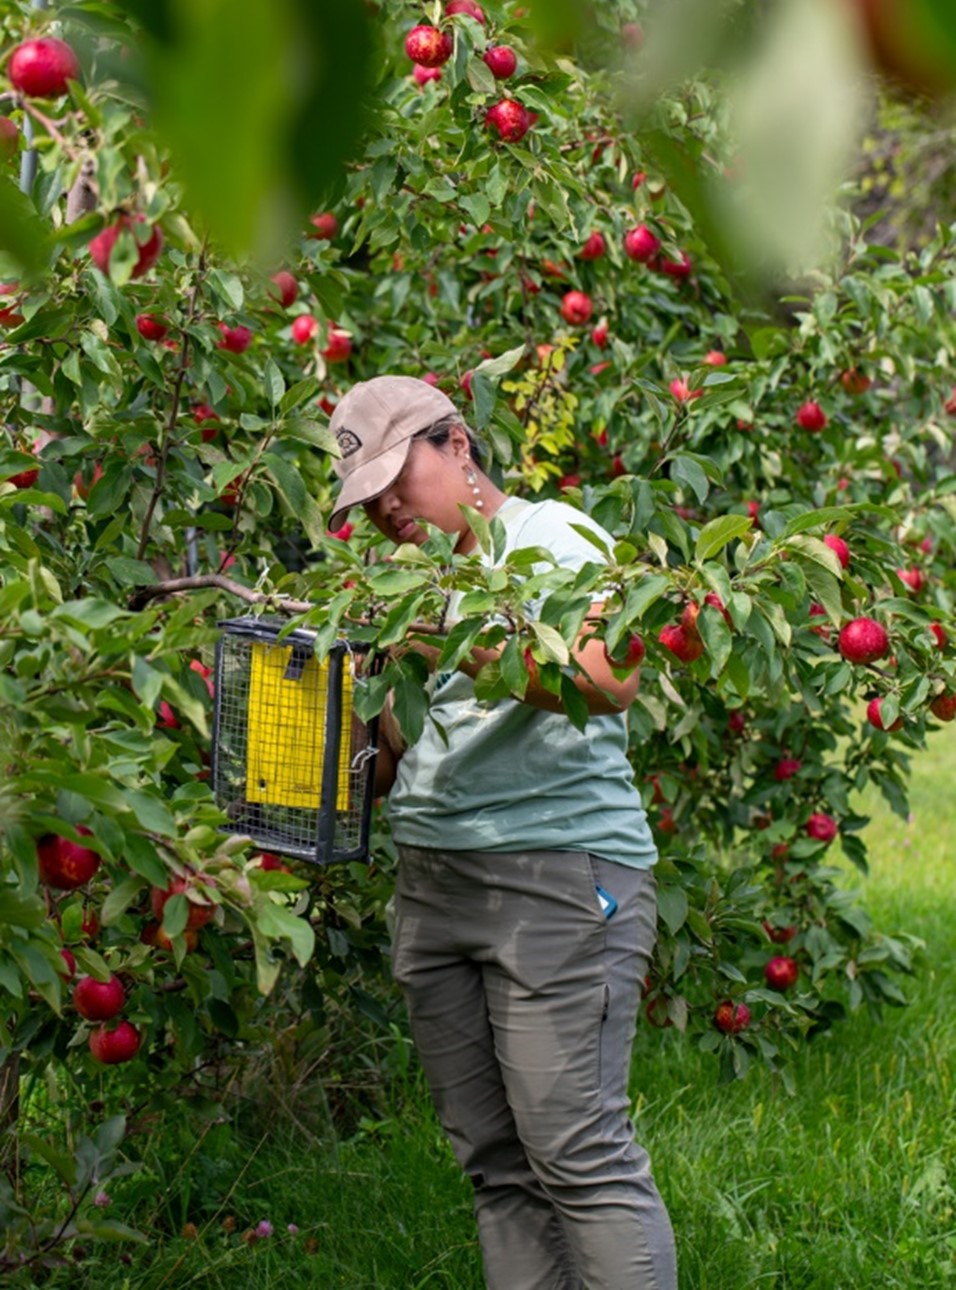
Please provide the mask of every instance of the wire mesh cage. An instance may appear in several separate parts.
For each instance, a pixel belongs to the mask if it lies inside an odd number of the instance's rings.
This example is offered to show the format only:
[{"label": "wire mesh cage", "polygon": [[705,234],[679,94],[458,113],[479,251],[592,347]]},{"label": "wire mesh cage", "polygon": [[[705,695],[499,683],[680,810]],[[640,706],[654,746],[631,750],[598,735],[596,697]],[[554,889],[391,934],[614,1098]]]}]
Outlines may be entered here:
[{"label": "wire mesh cage", "polygon": [[223,633],[217,644],[212,766],[213,789],[217,803],[230,819],[229,831],[248,835],[262,849],[319,864],[366,858],[374,785],[376,723],[365,724],[355,716],[352,703],[361,653],[344,641],[337,642],[321,662],[314,656],[315,632],[297,627],[278,640],[285,621],[259,616],[220,621]]}]

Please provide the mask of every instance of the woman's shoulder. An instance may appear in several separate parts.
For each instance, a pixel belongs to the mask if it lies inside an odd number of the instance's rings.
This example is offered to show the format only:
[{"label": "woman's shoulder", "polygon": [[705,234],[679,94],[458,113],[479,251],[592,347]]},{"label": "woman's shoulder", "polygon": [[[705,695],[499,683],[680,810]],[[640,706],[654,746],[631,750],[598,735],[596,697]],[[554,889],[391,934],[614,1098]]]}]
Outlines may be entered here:
[{"label": "woman's shoulder", "polygon": [[575,545],[579,543],[590,549],[593,558],[599,558],[599,551],[578,531],[583,528],[606,544],[609,550],[613,543],[611,535],[589,516],[566,502],[556,499],[544,499],[536,502],[524,502],[520,509],[514,507],[513,522],[521,545],[539,545],[550,547],[556,541],[568,541]]}]

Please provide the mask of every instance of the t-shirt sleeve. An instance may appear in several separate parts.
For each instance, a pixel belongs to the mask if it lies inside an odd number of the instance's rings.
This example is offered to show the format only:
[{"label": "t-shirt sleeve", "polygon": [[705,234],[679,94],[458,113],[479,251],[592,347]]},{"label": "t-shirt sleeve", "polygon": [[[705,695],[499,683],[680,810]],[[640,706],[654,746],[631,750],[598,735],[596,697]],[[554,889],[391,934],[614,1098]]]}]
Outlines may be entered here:
[{"label": "t-shirt sleeve", "polygon": [[[516,550],[529,547],[543,547],[551,553],[559,567],[575,571],[590,563],[599,564],[608,562],[600,546],[594,544],[577,529],[583,528],[593,533],[609,552],[613,547],[613,538],[599,525],[584,513],[562,502],[548,501],[534,507],[533,512],[520,526],[511,549]],[[601,599],[604,593],[600,590],[595,592],[595,600]]]}]

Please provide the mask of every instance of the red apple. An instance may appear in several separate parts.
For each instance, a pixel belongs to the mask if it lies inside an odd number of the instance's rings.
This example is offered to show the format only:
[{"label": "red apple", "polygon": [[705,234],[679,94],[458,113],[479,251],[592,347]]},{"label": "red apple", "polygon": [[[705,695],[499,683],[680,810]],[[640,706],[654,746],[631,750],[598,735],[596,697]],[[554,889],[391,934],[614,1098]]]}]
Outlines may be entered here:
[{"label": "red apple", "polygon": [[867,392],[872,383],[871,378],[854,366],[842,372],[840,380],[845,391],[851,395],[858,396]]},{"label": "red apple", "polygon": [[739,709],[734,709],[729,713],[727,722],[729,730],[734,734],[742,734],[746,727],[746,718],[743,712]]},{"label": "red apple", "polygon": [[123,1020],[112,1030],[106,1025],[101,1025],[92,1030],[89,1037],[89,1048],[94,1059],[103,1064],[120,1064],[132,1060],[138,1052],[141,1042],[140,1032],[130,1022]]},{"label": "red apple", "polygon": [[796,961],[788,956],[775,956],[768,961],[764,968],[765,979],[770,988],[780,991],[785,991],[794,985],[798,979],[799,971]]},{"label": "red apple", "polygon": [[719,611],[722,615],[728,627],[733,630],[733,622],[728,610],[719,596],[714,592],[707,592],[704,597],[703,604]]},{"label": "red apple", "polygon": [[438,68],[431,68],[425,67],[419,64],[415,64],[413,68],[412,75],[414,79],[419,86],[423,86],[432,81],[442,81],[442,71]]},{"label": "red apple", "polygon": [[451,37],[437,28],[426,24],[413,27],[406,37],[404,48],[407,55],[413,63],[429,68],[440,67],[451,57],[453,50],[453,42]]},{"label": "red apple", "polygon": [[712,350],[707,353],[702,361],[704,365],[716,367],[727,365],[727,357],[722,351]]},{"label": "red apple", "polygon": [[881,710],[883,700],[882,696],[871,699],[867,706],[867,721],[877,729],[882,731],[887,730],[894,732],[903,727],[903,718],[899,715],[890,727],[886,727],[883,722]]},{"label": "red apple", "polygon": [[774,778],[781,782],[787,781],[799,773],[802,768],[802,762],[800,759],[791,757],[784,757],[774,766]]},{"label": "red apple", "polygon": [[811,838],[829,844],[838,834],[838,824],[834,817],[822,812],[812,813],[805,825],[805,833]]},{"label": "red apple", "polygon": [[731,1000],[726,1000],[718,1005],[714,1014],[714,1025],[722,1032],[726,1034],[735,1034],[739,1033],[748,1027],[751,1021],[751,1012],[745,1003],[735,1004]]},{"label": "red apple", "polygon": [[258,859],[258,867],[265,871],[289,871],[287,867],[283,862],[280,856],[276,854],[267,852],[260,852]]},{"label": "red apple", "polygon": [[14,88],[27,97],[56,98],[66,94],[69,80],[79,80],[80,74],[79,62],[72,48],[65,42],[57,38],[45,37],[25,41],[14,49],[8,62],[7,73]]},{"label": "red apple", "polygon": [[612,667],[631,671],[643,661],[646,651],[644,642],[640,635],[632,634],[626,641],[624,650],[619,646],[616,655],[609,654],[606,644],[604,648],[605,658]]},{"label": "red apple", "polygon": [[0,159],[8,161],[18,152],[20,132],[15,123],[8,117],[0,115]]},{"label": "red apple", "polygon": [[[780,944],[786,944],[797,934],[797,928],[794,924],[781,927],[773,925],[767,920],[763,920],[763,927],[768,937],[773,943]],[[777,846],[773,850],[777,852]],[[785,847],[785,851],[789,850]]]},{"label": "red apple", "polygon": [[517,58],[513,50],[506,45],[493,46],[486,50],[483,56],[483,60],[497,80],[507,80],[514,74],[517,68]]},{"label": "red apple", "polygon": [[149,341],[160,341],[164,339],[169,331],[169,327],[165,322],[153,315],[145,314],[138,314],[135,319],[138,332],[145,339]]},{"label": "red apple", "polygon": [[215,683],[212,677],[212,669],[205,665],[198,659],[192,659],[189,664],[190,670],[192,670],[204,679],[209,696],[213,698],[215,694]]},{"label": "red apple", "polygon": [[[99,868],[102,859],[96,852],[57,834],[46,834],[37,841],[38,872],[41,880],[46,886],[60,890],[74,890],[90,880]],[[75,830],[80,836],[93,837],[92,831],[87,826],[77,825]]]},{"label": "red apple", "polygon": [[210,442],[216,438],[221,419],[210,404],[204,402],[193,406],[191,410],[194,421],[199,425],[203,427],[201,435],[203,441]]},{"label": "red apple", "polygon": [[634,22],[625,22],[621,27],[620,31],[622,40],[625,46],[634,50],[638,50],[643,46],[644,40],[644,32],[641,24]]},{"label": "red apple", "polygon": [[948,636],[945,630],[939,622],[933,622],[929,625],[929,629],[932,634],[939,649],[943,650],[947,647],[948,641]]},{"label": "red apple", "polygon": [[848,568],[850,561],[850,551],[847,542],[836,534],[827,534],[823,539],[824,544],[830,548],[836,555],[841,565],[844,569]]},{"label": "red apple", "polygon": [[922,590],[925,585],[925,576],[921,570],[915,567],[896,569],[897,575],[904,584],[913,592],[918,594]]},{"label": "red apple", "polygon": [[119,978],[114,973],[106,983],[89,976],[83,977],[74,985],[72,999],[78,1013],[87,1020],[96,1021],[110,1020],[121,1012],[125,1004],[125,990]]},{"label": "red apple", "polygon": [[691,389],[688,382],[685,378],[676,378],[669,383],[669,389],[673,397],[678,404],[683,404],[702,396],[704,392],[702,389]]},{"label": "red apple", "polygon": [[221,334],[221,340],[216,344],[218,348],[237,354],[242,354],[247,350],[253,339],[253,332],[248,328],[241,325],[230,327],[223,322],[218,322],[218,327]]},{"label": "red apple", "polygon": [[609,331],[607,321],[602,319],[592,330],[591,335],[591,341],[601,349],[607,347],[609,340]]},{"label": "red apple", "polygon": [[591,298],[584,292],[573,290],[564,295],[560,308],[561,315],[570,325],[582,325],[590,319],[593,309]]},{"label": "red apple", "polygon": [[815,433],[821,431],[828,423],[828,418],[818,403],[812,400],[804,403],[798,410],[795,418],[797,425],[806,430]]},{"label": "red apple", "polygon": [[504,142],[518,142],[526,135],[533,121],[532,114],[516,100],[505,98],[491,107],[486,114],[486,124],[495,130]]},{"label": "red apple", "polygon": [[857,664],[868,664],[885,657],[889,650],[890,645],[887,631],[877,620],[867,617],[860,617],[845,625],[839,633],[838,648],[845,660]]},{"label": "red apple", "polygon": [[[817,602],[810,603],[809,611],[810,617],[827,617],[827,610],[822,605]],[[816,626],[809,629],[825,640],[829,640],[831,635],[829,626]]]},{"label": "red apple", "polygon": [[690,276],[693,268],[693,262],[690,256],[684,251],[680,251],[678,260],[656,258],[652,266],[657,270],[668,276],[678,280],[683,280]]},{"label": "red apple", "polygon": [[625,236],[623,247],[626,256],[631,259],[646,264],[650,262],[660,249],[660,241],[646,224],[640,224],[628,231]]},{"label": "red apple", "polygon": [[939,694],[932,700],[929,706],[932,713],[940,720],[946,722],[952,721],[956,715],[956,692]]},{"label": "red apple", "polygon": [[351,537],[354,531],[354,526],[347,522],[335,530],[326,530],[329,536],[343,542],[347,542]]},{"label": "red apple", "polygon": [[593,261],[602,257],[606,252],[606,240],[600,231],[593,230],[578,254],[578,258],[588,261]]},{"label": "red apple", "polygon": [[271,293],[276,297],[284,308],[288,308],[296,300],[298,293],[298,282],[292,273],[286,270],[280,270],[271,276],[270,280],[274,289]]},{"label": "red apple", "polygon": [[310,238],[317,240],[331,240],[336,236],[339,226],[338,220],[333,212],[324,212],[312,216],[310,221],[315,231],[309,234]]},{"label": "red apple", "polygon": [[[161,923],[165,906],[170,897],[176,894],[188,894],[191,885],[186,878],[178,876],[172,879],[168,887],[163,889],[154,886],[151,890],[151,908],[156,920]],[[206,925],[214,915],[215,909],[211,903],[204,905],[190,900],[186,925],[186,930],[196,930]]]},{"label": "red apple", "polygon": [[8,476],[6,481],[18,489],[25,489],[32,488],[36,482],[40,472],[38,468],[29,468],[12,475]]},{"label": "red apple", "polygon": [[291,335],[294,342],[299,345],[305,345],[311,342],[319,331],[319,321],[310,315],[303,314],[297,316],[293,321],[291,327]]},{"label": "red apple", "polygon": [[328,329],[326,347],[321,351],[323,358],[329,363],[338,363],[347,361],[352,351],[352,342],[350,333],[333,326]]},{"label": "red apple", "polygon": [[[89,251],[92,259],[101,272],[108,276],[111,256],[117,239],[124,230],[132,231],[133,224],[145,224],[145,217],[141,214],[131,215],[123,214],[114,223],[103,230],[89,242]],[[163,246],[163,235],[159,226],[152,226],[145,241],[136,240],[138,251],[138,257],[130,275],[133,279],[140,277],[151,269],[158,258]]]},{"label": "red apple", "polygon": [[676,833],[679,829],[678,824],[674,817],[672,807],[668,805],[664,805],[661,810],[655,827],[658,832],[668,836]]},{"label": "red apple", "polygon": [[156,727],[162,729],[177,729],[181,728],[181,724],[175,712],[167,700],[161,700],[157,707]]},{"label": "red apple", "polygon": [[688,663],[693,662],[703,654],[704,650],[703,641],[695,627],[689,629],[682,625],[676,624],[664,625],[658,637],[659,644],[677,657],[680,661]]},{"label": "red apple", "polygon": [[64,963],[64,970],[59,973],[65,981],[69,981],[74,978],[76,969],[76,962],[75,957],[70,949],[64,947],[59,951]]},{"label": "red apple", "polygon": [[444,12],[448,16],[459,14],[470,16],[480,23],[484,24],[486,20],[483,10],[474,0],[450,0],[445,6]]}]

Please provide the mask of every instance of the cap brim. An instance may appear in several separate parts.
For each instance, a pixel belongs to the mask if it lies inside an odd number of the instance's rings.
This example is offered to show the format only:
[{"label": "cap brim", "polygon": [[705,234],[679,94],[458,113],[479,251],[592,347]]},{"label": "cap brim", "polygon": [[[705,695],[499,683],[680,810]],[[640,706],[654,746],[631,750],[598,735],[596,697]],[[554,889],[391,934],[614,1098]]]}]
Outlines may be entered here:
[{"label": "cap brim", "polygon": [[409,437],[349,475],[345,480],[334,504],[335,508],[329,520],[328,528],[334,530],[341,527],[352,507],[370,502],[385,492],[401,472],[407,458],[413,439]]}]

